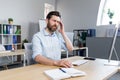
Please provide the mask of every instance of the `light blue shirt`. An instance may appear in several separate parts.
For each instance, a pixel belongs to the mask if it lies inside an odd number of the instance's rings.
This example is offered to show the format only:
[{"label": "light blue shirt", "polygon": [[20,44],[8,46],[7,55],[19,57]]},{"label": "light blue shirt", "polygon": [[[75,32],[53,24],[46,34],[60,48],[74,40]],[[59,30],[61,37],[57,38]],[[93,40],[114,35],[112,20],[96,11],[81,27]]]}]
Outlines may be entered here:
[{"label": "light blue shirt", "polygon": [[47,32],[46,31],[44,28],[43,30],[37,33],[33,36],[32,42],[33,48],[32,46],[33,53],[33,57],[32,55],[33,59],[38,55],[41,55],[46,57],[50,59],[57,60],[61,59],[61,49],[63,49],[67,50],[66,45],[65,47],[65,43],[62,37],[58,35],[54,32],[52,35]]}]

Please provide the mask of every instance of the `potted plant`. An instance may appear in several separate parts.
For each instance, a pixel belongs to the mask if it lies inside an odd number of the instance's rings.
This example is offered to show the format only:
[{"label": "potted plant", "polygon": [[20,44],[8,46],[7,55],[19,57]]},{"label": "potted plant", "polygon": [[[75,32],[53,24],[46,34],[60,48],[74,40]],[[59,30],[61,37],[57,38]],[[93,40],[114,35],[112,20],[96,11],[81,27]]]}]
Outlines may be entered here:
[{"label": "potted plant", "polygon": [[114,12],[109,9],[108,8],[108,13],[107,11],[108,16],[110,19],[109,24],[112,24],[112,19],[114,15]]},{"label": "potted plant", "polygon": [[8,22],[9,24],[13,24],[13,19],[12,18],[8,18]]},{"label": "potted plant", "polygon": [[24,43],[28,43],[28,40],[26,39],[25,38],[22,42],[22,49],[24,49]]}]

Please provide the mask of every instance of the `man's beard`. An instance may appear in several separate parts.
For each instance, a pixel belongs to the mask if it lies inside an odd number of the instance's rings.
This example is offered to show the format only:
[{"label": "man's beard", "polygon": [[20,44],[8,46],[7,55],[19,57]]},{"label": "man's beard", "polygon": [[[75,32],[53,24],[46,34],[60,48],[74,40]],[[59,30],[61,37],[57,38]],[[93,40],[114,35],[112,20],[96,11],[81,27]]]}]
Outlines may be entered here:
[{"label": "man's beard", "polygon": [[57,30],[57,26],[55,25],[50,25],[48,22],[47,27],[50,32],[53,32]]}]

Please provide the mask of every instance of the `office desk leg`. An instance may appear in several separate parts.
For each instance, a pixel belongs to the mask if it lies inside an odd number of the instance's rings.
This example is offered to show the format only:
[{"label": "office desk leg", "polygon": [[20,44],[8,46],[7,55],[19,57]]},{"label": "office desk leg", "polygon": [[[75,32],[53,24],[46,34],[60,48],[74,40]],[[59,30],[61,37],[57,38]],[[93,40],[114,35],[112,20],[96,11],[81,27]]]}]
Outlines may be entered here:
[{"label": "office desk leg", "polygon": [[12,55],[12,65],[14,62],[13,56]]},{"label": "office desk leg", "polygon": [[26,61],[25,63],[26,57],[25,59],[25,55],[24,53],[23,65],[24,66],[26,66]]},{"label": "office desk leg", "polygon": [[88,47],[86,47],[86,57],[88,57]]}]

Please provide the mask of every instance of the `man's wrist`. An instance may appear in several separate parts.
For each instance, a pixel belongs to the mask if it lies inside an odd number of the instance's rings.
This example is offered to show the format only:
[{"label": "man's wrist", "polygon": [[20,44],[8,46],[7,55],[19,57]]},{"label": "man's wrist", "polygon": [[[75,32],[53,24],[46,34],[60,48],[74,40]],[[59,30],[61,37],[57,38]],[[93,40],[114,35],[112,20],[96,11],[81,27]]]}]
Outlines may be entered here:
[{"label": "man's wrist", "polygon": [[58,66],[58,61],[53,61],[53,65],[55,66]]}]

